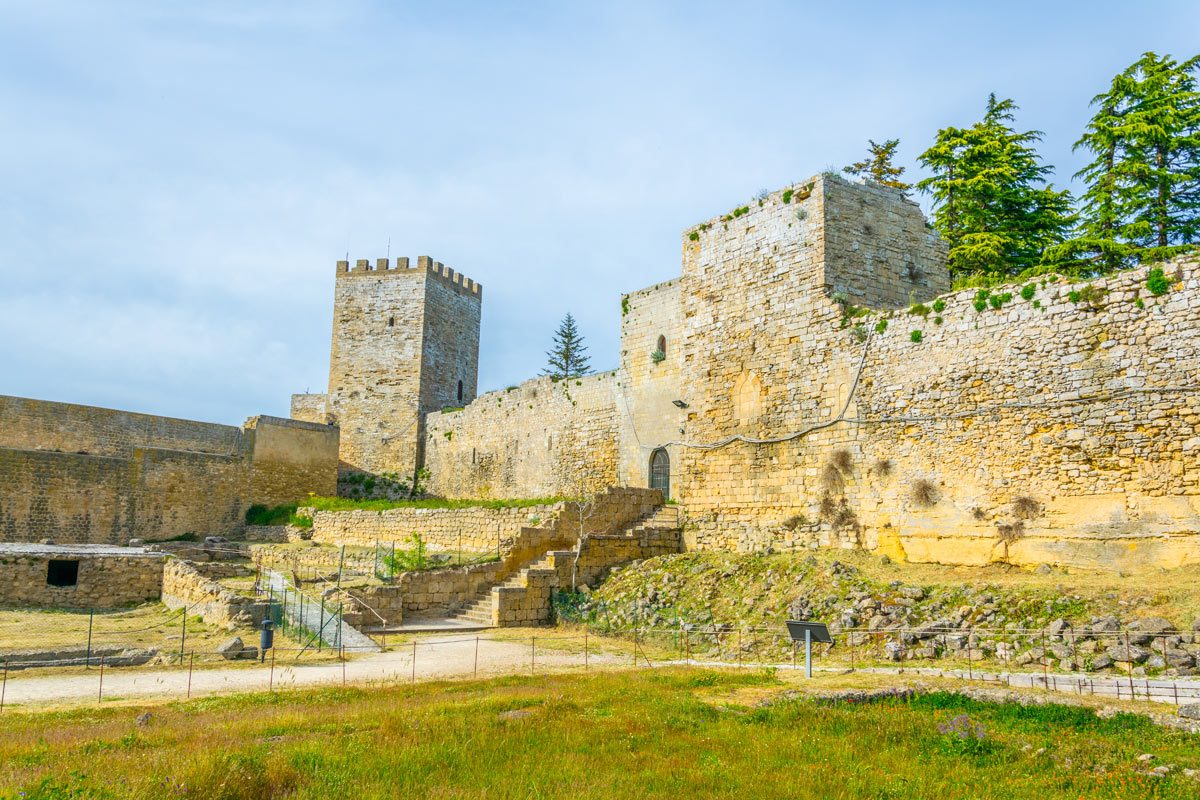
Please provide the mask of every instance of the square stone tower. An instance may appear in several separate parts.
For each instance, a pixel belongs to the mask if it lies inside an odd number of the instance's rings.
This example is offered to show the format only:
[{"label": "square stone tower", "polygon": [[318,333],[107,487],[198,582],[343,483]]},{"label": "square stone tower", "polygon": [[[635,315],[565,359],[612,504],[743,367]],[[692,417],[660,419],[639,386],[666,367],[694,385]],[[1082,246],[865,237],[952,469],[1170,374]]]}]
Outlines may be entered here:
[{"label": "square stone tower", "polygon": [[408,258],[398,258],[393,269],[388,260],[358,260],[352,269],[346,260],[337,263],[328,394],[292,396],[292,418],[336,424],[341,428],[340,458],[342,471],[389,472],[408,478],[423,464],[424,417],[428,412],[467,404],[476,396],[482,286],[423,255],[412,268]]}]

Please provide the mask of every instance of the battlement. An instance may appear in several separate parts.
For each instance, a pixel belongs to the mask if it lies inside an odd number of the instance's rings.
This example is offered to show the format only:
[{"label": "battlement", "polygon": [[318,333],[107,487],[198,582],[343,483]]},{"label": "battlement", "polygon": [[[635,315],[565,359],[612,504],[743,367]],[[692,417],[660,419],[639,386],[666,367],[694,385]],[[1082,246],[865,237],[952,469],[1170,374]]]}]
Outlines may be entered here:
[{"label": "battlement", "polygon": [[416,265],[410,267],[410,259],[406,257],[397,257],[394,268],[388,258],[379,258],[373,266],[369,259],[358,259],[352,269],[349,260],[340,260],[336,262],[336,274],[338,278],[362,276],[379,276],[381,272],[390,275],[415,275],[422,271],[426,272],[440,282],[463,294],[481,297],[483,287],[478,283],[439,262],[435,262],[428,256],[418,256]]}]

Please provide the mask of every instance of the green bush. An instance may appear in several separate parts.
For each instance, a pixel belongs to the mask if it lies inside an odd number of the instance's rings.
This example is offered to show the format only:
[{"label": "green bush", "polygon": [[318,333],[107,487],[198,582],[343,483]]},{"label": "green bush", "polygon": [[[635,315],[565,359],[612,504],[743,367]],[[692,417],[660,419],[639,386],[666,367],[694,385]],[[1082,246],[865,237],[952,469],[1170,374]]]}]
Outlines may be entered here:
[{"label": "green bush", "polygon": [[313,527],[313,521],[312,517],[305,515],[300,515],[294,512],[288,516],[288,523],[299,528],[309,529]]},{"label": "green bush", "polygon": [[921,330],[915,330],[910,333],[910,338],[913,343],[919,343],[922,341],[923,335]]},{"label": "green bush", "polygon": [[1033,299],[1037,289],[1036,283],[1030,283],[1023,287],[1020,293],[1022,298],[1028,301]]},{"label": "green bush", "polygon": [[245,521],[247,525],[266,526],[281,525],[287,523],[297,508],[297,504],[286,504],[269,508],[261,504],[254,504],[245,513]]},{"label": "green bush", "polygon": [[934,320],[935,324],[939,325],[943,324],[944,319],[940,316],[936,316]]},{"label": "green bush", "polygon": [[1170,282],[1166,277],[1162,268],[1154,268],[1148,272],[1147,277],[1146,286],[1153,295],[1160,296],[1168,292],[1170,288]]},{"label": "green bush", "polygon": [[937,298],[932,305],[932,307],[934,312],[940,313],[944,311],[946,307],[946,304],[944,300],[940,298]]},{"label": "green bush", "polygon": [[782,195],[782,199],[785,204],[790,204],[792,198],[795,190],[790,189],[786,189]]},{"label": "green bush", "polygon": [[910,308],[908,312],[911,315],[918,315],[924,317],[930,313],[930,308],[922,303],[917,303]]},{"label": "green bush", "polygon": [[694,231],[690,233],[688,237],[690,241],[698,241],[699,237],[699,233]]},{"label": "green bush", "polygon": [[874,330],[878,334],[882,334],[886,329],[888,325],[888,320],[885,318],[881,318],[875,326]]}]

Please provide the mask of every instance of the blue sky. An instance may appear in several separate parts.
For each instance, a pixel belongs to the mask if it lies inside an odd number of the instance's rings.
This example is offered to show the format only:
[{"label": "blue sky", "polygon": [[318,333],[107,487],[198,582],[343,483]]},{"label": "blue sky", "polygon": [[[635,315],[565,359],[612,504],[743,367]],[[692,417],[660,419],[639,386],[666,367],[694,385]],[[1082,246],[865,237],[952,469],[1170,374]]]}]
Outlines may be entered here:
[{"label": "blue sky", "polygon": [[339,3],[60,2],[0,3],[0,392],[237,424],[254,413],[286,415],[292,391],[323,391],[327,380],[334,261],[390,255],[430,255],[485,285],[479,388],[500,388],[538,373],[554,327],[568,309],[578,317],[596,368],[616,366],[620,294],[678,275],[681,229],[741,204],[754,195],[861,158],[867,139],[901,138],[901,160],[917,178],[916,158],[941,127],[975,122],[990,90],[1018,102],[1018,125],[1045,131],[1042,153],[1064,186],[1084,159],[1070,151],[1088,117],[1088,100],[1146,49],[1185,58],[1200,50],[1198,3],[662,3]]}]

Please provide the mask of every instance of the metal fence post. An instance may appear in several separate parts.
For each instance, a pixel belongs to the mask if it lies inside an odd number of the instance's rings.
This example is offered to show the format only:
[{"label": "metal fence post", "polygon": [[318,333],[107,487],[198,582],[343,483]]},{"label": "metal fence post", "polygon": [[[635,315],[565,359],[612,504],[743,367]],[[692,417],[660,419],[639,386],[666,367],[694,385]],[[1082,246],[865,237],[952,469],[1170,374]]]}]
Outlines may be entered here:
[{"label": "metal fence post", "polygon": [[89,623],[86,655],[85,660],[85,669],[90,667],[90,658],[92,641],[94,612],[94,608],[89,608]]},{"label": "metal fence post", "polygon": [[1131,689],[1131,699],[1136,700],[1136,692],[1134,686],[1132,671],[1133,669],[1133,664],[1131,657],[1129,638],[1129,636],[1127,629],[1124,634],[1126,646],[1126,655],[1128,665],[1129,684]]},{"label": "metal fence post", "polygon": [[183,607],[181,633],[180,656],[180,663],[182,663],[185,650],[186,638],[187,607],[186,602]]},{"label": "metal fence post", "polygon": [[2,682],[0,682],[0,712],[3,712],[4,701],[6,690],[7,676],[9,665],[8,659],[6,659],[4,665]]},{"label": "metal fence post", "polygon": [[102,700],[103,679],[104,671],[104,665],[105,657],[102,653],[100,664],[99,682],[98,693],[98,705]]}]

